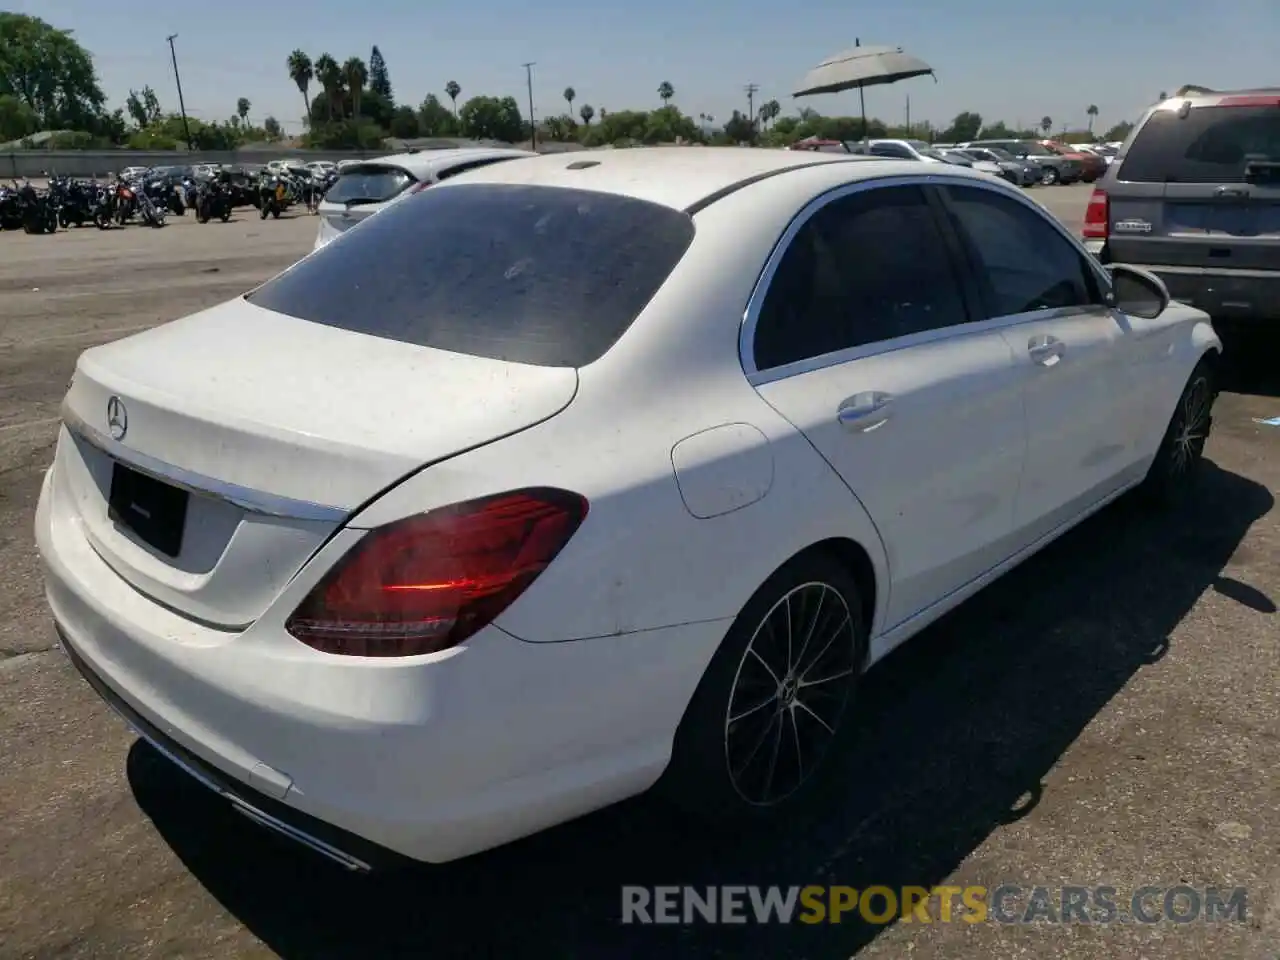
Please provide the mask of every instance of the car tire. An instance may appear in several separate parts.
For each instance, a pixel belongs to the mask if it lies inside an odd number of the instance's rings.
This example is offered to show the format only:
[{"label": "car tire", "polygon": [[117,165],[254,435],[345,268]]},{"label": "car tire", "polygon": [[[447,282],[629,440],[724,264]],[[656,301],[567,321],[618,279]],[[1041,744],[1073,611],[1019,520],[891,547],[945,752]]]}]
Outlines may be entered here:
[{"label": "car tire", "polygon": [[[834,765],[830,760],[850,734],[852,705],[867,656],[868,634],[857,584],[847,569],[827,553],[817,550],[798,555],[773,574],[755,593],[734,622],[706,670],[676,731],[671,762],[659,783],[657,794],[681,810],[718,827],[768,822],[798,807]],[[792,647],[785,646],[788,627]]]},{"label": "car tire", "polygon": [[1043,170],[1041,179],[1041,183],[1046,186],[1052,186],[1059,182],[1059,173],[1055,168],[1046,166]]},{"label": "car tire", "polygon": [[1195,490],[1200,472],[1205,444],[1212,429],[1212,408],[1217,396],[1217,388],[1212,361],[1203,358],[1194,369],[1178,400],[1177,405],[1161,440],[1160,446],[1141,488],[1145,500],[1157,506],[1178,506],[1187,500]]}]

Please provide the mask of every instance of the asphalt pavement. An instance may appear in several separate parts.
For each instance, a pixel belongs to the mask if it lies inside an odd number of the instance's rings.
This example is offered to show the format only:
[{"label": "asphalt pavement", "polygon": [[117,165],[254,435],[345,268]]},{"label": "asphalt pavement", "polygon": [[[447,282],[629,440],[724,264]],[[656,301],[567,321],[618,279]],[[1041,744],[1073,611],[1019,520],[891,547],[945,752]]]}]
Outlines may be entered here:
[{"label": "asphalt pavement", "polygon": [[[228,299],[307,251],[316,223],[304,214],[266,223],[240,212],[232,223],[200,226],[183,217],[162,230],[74,231],[49,237],[0,234],[0,960],[15,958],[515,958],[787,957],[982,960],[1025,957],[1274,960],[1280,945],[1280,718],[1278,641],[1280,429],[1253,422],[1280,414],[1274,338],[1230,339],[1227,390],[1218,403],[1207,474],[1195,505],[1170,517],[1123,501],[1092,519],[894,654],[868,680],[860,740],[841,761],[843,776],[815,812],[784,833],[708,838],[644,797],[499,850],[451,865],[361,879],[284,844],[237,816],[133,738],[55,650],[32,544],[32,517],[41,474],[51,456],[60,399],[80,350]],[[870,922],[854,913],[839,924],[626,926],[619,922],[623,884],[969,886],[1034,888],[1115,886],[1123,902],[1138,887],[1246,888],[1244,917],[1216,922],[1062,923]],[[1082,221],[1087,187],[1033,189],[1032,195],[1075,230]]]}]

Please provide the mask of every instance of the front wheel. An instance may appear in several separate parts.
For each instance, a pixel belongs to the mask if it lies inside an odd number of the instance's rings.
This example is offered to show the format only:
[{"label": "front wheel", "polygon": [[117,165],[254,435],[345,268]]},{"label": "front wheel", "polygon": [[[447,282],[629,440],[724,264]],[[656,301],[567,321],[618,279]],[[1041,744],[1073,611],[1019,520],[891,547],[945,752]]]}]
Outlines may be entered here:
[{"label": "front wheel", "polygon": [[1042,173],[1041,184],[1048,186],[1055,185],[1059,180],[1059,173],[1054,167],[1045,167]]},{"label": "front wheel", "polygon": [[260,217],[263,221],[267,218],[270,212],[269,206],[264,202],[260,207]]},{"label": "front wheel", "polygon": [[1195,488],[1203,460],[1203,452],[1212,427],[1212,408],[1218,394],[1211,361],[1202,359],[1194,370],[1181,395],[1161,442],[1160,447],[1143,483],[1142,490],[1148,500],[1159,505],[1175,506],[1185,501]]},{"label": "front wheel", "polygon": [[826,553],[812,552],[794,558],[773,574],[744,607],[712,659],[677,730],[671,762],[659,785],[659,792],[673,804],[714,824],[737,825],[771,819],[795,806],[833,767],[832,757],[853,726],[848,716],[866,656],[868,636],[856,583],[846,568]]}]

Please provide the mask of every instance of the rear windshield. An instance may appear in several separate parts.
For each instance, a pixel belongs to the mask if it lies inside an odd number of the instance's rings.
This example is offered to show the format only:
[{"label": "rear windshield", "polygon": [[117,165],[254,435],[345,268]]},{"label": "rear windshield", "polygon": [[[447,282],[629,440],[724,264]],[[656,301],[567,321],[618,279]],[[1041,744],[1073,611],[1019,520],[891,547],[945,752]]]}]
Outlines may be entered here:
[{"label": "rear windshield", "polygon": [[511,184],[461,184],[428,189],[388,206],[246,297],[260,307],[321,324],[393,340],[494,359],[547,366],[580,367],[600,358],[631,325],[688,249],[695,232],[691,217],[675,209],[617,195],[554,187]]},{"label": "rear windshield", "polygon": [[1280,106],[1215,106],[1192,108],[1184,119],[1180,119],[1176,111],[1157,111],[1138,132],[1122,161],[1119,179],[1128,182],[1210,183],[1243,182],[1248,161],[1280,162]]},{"label": "rear windshield", "polygon": [[353,203],[379,203],[392,199],[416,180],[408,172],[398,167],[382,165],[362,165],[346,168],[324,197],[327,202],[344,204]]}]

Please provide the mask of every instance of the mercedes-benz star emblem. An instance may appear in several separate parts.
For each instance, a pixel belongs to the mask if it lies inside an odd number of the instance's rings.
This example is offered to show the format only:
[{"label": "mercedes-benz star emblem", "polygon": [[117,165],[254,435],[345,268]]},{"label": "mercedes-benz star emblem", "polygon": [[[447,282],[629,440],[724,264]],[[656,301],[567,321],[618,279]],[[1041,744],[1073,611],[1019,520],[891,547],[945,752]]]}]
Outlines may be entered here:
[{"label": "mercedes-benz star emblem", "polygon": [[124,438],[128,429],[128,416],[125,406],[118,396],[111,396],[107,404],[107,421],[108,429],[112,438],[118,441]]}]

